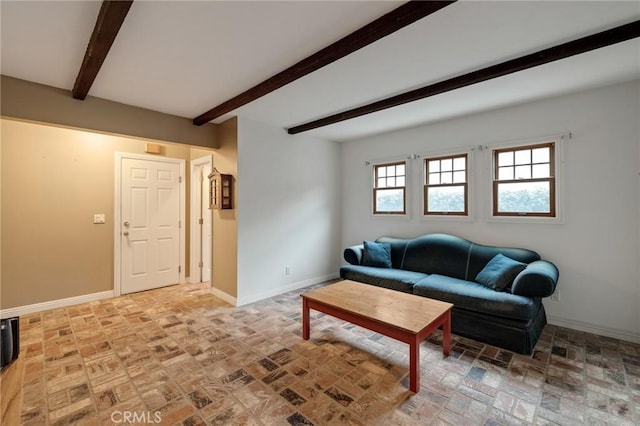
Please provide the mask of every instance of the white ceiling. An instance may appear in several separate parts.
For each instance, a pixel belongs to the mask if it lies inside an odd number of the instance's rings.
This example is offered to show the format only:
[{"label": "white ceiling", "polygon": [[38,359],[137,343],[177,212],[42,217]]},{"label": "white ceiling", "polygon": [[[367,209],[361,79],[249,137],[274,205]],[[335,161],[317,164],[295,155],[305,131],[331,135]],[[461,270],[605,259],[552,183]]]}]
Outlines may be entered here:
[{"label": "white ceiling", "polygon": [[[193,118],[341,38],[401,4],[388,1],[163,1],[135,1],[89,95],[189,118]],[[216,120],[220,122],[234,114],[286,128],[332,114],[640,19],[640,1],[460,1],[340,60]],[[317,137],[341,141],[565,93],[640,78],[640,39],[633,40],[380,112],[306,132]],[[72,89],[101,4],[96,1],[0,1],[1,26],[1,74],[67,89]]]}]

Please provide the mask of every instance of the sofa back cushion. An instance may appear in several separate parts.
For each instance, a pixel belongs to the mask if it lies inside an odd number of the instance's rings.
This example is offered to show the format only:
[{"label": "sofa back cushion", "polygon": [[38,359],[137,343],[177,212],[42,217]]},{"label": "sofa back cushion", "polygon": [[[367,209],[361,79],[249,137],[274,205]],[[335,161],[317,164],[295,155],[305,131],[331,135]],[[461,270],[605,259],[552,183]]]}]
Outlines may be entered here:
[{"label": "sofa back cushion", "polygon": [[469,250],[471,243],[466,240],[453,235],[443,234],[428,234],[411,239],[407,242],[405,251],[401,265],[401,269],[409,270],[429,274],[436,274],[445,275],[461,279],[465,279],[465,275]]},{"label": "sofa back cushion", "polygon": [[540,260],[540,256],[534,251],[518,248],[492,246],[477,244],[460,237],[454,235],[439,233],[433,233],[409,239],[386,237],[377,238],[376,242],[391,244],[392,268],[413,271],[428,274],[439,274],[464,280],[473,281],[477,275],[493,257],[500,253],[514,260],[528,264],[536,260]]}]

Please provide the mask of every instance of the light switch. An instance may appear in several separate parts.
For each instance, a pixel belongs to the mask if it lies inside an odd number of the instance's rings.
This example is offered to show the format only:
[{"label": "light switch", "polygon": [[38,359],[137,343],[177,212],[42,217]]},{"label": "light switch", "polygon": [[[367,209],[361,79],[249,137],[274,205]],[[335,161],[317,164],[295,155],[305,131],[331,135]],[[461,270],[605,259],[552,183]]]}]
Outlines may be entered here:
[{"label": "light switch", "polygon": [[94,218],[93,223],[96,224],[104,224],[105,222],[105,214],[94,214]]}]

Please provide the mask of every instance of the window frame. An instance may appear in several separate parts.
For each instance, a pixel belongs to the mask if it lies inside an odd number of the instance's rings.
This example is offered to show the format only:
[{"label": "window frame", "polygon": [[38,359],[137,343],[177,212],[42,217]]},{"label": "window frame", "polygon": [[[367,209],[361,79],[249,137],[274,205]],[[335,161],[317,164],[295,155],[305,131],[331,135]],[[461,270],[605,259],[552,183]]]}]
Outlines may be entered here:
[{"label": "window frame", "polygon": [[[491,164],[491,185],[492,189],[491,200],[491,215],[493,219],[508,218],[538,218],[546,220],[560,220],[558,200],[559,188],[558,182],[559,168],[558,154],[559,150],[559,140],[555,139],[548,139],[543,142],[533,142],[516,145],[492,148],[490,152]],[[549,199],[549,212],[502,212],[498,211],[498,185],[506,183],[522,183],[524,182],[548,182],[550,190]],[[513,179],[498,179],[500,166],[498,159],[499,153],[512,152],[514,156],[516,151],[531,150],[546,147],[550,148],[549,157],[549,161],[542,163],[535,163],[532,158],[529,163],[520,164],[532,167],[537,164],[549,164],[550,173],[548,178],[515,178],[515,173]],[[517,166],[514,160],[513,168]]]},{"label": "window frame", "polygon": [[[425,156],[423,162],[423,216],[428,217],[469,217],[469,203],[470,199],[469,192],[469,184],[470,156],[468,152],[434,156]],[[428,189],[434,187],[459,187],[464,186],[464,211],[456,211],[452,212],[440,211],[428,211]],[[430,161],[451,159],[453,168],[453,160],[457,158],[465,158],[465,179],[464,183],[438,184],[429,184],[429,163]],[[452,168],[452,173],[457,170]],[[443,173],[441,171],[434,173]]]},{"label": "window frame", "polygon": [[[406,160],[398,160],[396,161],[392,161],[372,164],[372,175],[373,179],[372,190],[372,216],[407,216],[407,187],[409,175],[408,172],[408,165]],[[391,189],[402,189],[403,205],[402,211],[378,211],[377,207],[376,196],[378,190],[388,190]],[[404,186],[384,187],[378,187],[378,177],[379,168],[393,166],[404,165]],[[398,175],[394,175],[394,177],[398,177]]]}]

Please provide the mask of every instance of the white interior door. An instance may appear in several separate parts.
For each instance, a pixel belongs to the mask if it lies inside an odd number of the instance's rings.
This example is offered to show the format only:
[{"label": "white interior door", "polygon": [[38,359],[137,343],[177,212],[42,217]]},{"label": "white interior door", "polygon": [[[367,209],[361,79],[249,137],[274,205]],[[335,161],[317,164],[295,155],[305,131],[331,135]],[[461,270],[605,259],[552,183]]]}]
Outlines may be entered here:
[{"label": "white interior door", "polygon": [[180,218],[181,186],[180,182],[181,168],[180,163],[131,158],[121,158],[120,245],[121,291],[124,294],[180,283]]},{"label": "white interior door", "polygon": [[191,233],[190,256],[190,283],[210,282],[211,276],[212,215],[209,206],[209,181],[208,176],[212,170],[212,156],[208,156],[197,159],[191,161]]},{"label": "white interior door", "polygon": [[201,201],[201,217],[203,220],[203,225],[201,230],[202,240],[202,275],[201,282],[211,282],[211,260],[212,254],[211,250],[212,244],[212,218],[211,211],[209,208],[209,192],[208,175],[212,173],[212,168],[210,164],[203,165],[203,178],[200,192],[202,193]]}]

